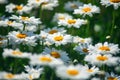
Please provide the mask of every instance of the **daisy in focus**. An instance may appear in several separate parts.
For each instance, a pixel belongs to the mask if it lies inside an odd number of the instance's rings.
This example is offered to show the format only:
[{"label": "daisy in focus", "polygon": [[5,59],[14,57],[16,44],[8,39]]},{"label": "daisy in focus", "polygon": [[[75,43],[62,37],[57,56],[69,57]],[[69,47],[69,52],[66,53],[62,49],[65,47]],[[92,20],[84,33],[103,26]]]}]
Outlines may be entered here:
[{"label": "daisy in focus", "polygon": [[22,58],[28,58],[32,55],[30,53],[22,52],[18,49],[15,50],[11,49],[4,49],[3,56],[4,58],[9,57]]},{"label": "daisy in focus", "polygon": [[67,11],[75,11],[73,10],[78,8],[78,7],[83,5],[83,3],[78,1],[67,1],[69,2],[65,3],[64,9]]},{"label": "daisy in focus", "polygon": [[120,76],[116,75],[115,73],[111,72],[110,74],[108,73],[104,74],[106,75],[105,80],[120,80]]},{"label": "daisy in focus", "polygon": [[30,57],[30,64],[33,65],[44,65],[42,66],[46,65],[51,67],[55,67],[58,66],[63,65],[63,61],[61,59],[57,59],[48,54],[46,55],[42,55],[44,54],[36,55],[36,54]]},{"label": "daisy in focus", "polygon": [[59,33],[55,33],[55,34],[47,36],[46,42],[47,41],[51,43],[51,44],[55,44],[56,46],[63,45],[68,44],[66,43],[71,43],[72,39],[72,36],[70,35]]},{"label": "daisy in focus", "polygon": [[101,2],[101,4],[106,6],[107,7],[113,5],[114,9],[118,9],[120,5],[120,0],[101,0],[100,4]]},{"label": "daisy in focus", "polygon": [[119,60],[119,57],[114,57],[111,55],[110,54],[108,55],[94,54],[90,54],[86,55],[86,57],[84,59],[84,60],[93,65],[102,66],[102,65],[113,66],[117,65]]},{"label": "daisy in focus", "polygon": [[118,53],[119,53],[120,49],[119,50],[118,44],[108,43],[109,42],[105,42],[103,43],[99,43],[95,44],[95,46],[90,45],[88,49],[90,53],[94,53],[107,54],[114,54],[114,55]]},{"label": "daisy in focus", "polygon": [[100,13],[100,8],[94,5],[91,5],[90,3],[88,4],[84,4],[83,6],[79,6],[79,8],[74,10],[74,14],[78,14],[83,15],[84,18],[86,15],[87,15],[91,17],[94,15],[92,14],[99,13]]},{"label": "daisy in focus", "polygon": [[74,65],[76,66],[72,65],[66,66],[62,65],[64,66],[57,67],[56,72],[57,76],[63,79],[77,80],[81,80],[88,79],[90,76],[84,68],[83,66],[79,65]]},{"label": "daisy in focus", "polygon": [[53,57],[56,58],[60,59],[59,58],[65,62],[68,63],[70,60],[70,58],[69,58],[67,53],[66,52],[61,50],[57,50],[54,48],[51,49],[46,47],[42,53],[43,54],[49,54]]},{"label": "daisy in focus", "polygon": [[87,20],[81,19],[66,19],[64,20],[59,20],[58,23],[59,26],[66,26],[67,28],[76,27],[74,28],[79,28],[83,25],[87,24]]}]

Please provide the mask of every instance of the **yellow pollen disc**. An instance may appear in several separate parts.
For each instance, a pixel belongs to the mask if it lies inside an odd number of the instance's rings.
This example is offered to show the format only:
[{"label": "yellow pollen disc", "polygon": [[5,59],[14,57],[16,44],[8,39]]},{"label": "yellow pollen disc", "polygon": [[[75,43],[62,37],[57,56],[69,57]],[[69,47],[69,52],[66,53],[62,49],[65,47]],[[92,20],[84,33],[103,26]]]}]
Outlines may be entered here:
[{"label": "yellow pollen disc", "polygon": [[90,12],[91,10],[91,8],[88,7],[81,9],[85,12]]},{"label": "yellow pollen disc", "polygon": [[58,52],[54,51],[53,51],[49,54],[52,54],[50,55],[56,58],[60,58],[60,54]]},{"label": "yellow pollen disc", "polygon": [[49,31],[49,34],[53,34],[59,32],[56,30],[53,30]]},{"label": "yellow pollen disc", "polygon": [[119,80],[117,78],[113,77],[108,77],[107,80]]},{"label": "yellow pollen disc", "polygon": [[39,2],[41,0],[36,0],[36,2]]},{"label": "yellow pollen disc", "polygon": [[75,4],[73,4],[72,3],[71,8],[75,9],[79,7]]},{"label": "yellow pollen disc", "polygon": [[98,48],[101,50],[104,51],[110,51],[110,48],[107,46],[102,46]]},{"label": "yellow pollen disc", "polygon": [[22,16],[21,19],[24,20],[29,20],[29,18],[27,17]]},{"label": "yellow pollen disc", "polygon": [[80,42],[84,43],[86,41],[83,39],[81,39]]},{"label": "yellow pollen disc", "polygon": [[110,0],[110,2],[117,3],[119,3],[120,1],[120,0]]},{"label": "yellow pollen disc", "polygon": [[32,75],[29,75],[29,79],[32,80],[33,79]]},{"label": "yellow pollen disc", "polygon": [[49,57],[47,56],[43,56],[39,58],[40,61],[45,62],[51,62],[53,60]]},{"label": "yellow pollen disc", "polygon": [[12,54],[15,55],[22,55],[22,52],[18,51],[13,51]]},{"label": "yellow pollen disc", "polygon": [[61,16],[57,19],[62,20],[66,19],[65,18],[64,16]]},{"label": "yellow pollen disc", "polygon": [[63,40],[63,36],[55,36],[54,39],[56,41],[62,41]]},{"label": "yellow pollen disc", "polygon": [[88,53],[89,50],[87,48],[83,48],[83,50],[82,51],[86,53]]},{"label": "yellow pollen disc", "polygon": [[25,34],[20,33],[16,35],[17,37],[18,38],[22,38],[20,39],[25,38],[28,36]]},{"label": "yellow pollen disc", "polygon": [[75,24],[76,22],[76,20],[73,20],[71,19],[67,21],[69,24]]},{"label": "yellow pollen disc", "polygon": [[23,6],[20,6],[18,5],[14,8],[18,10],[22,10],[23,8]]},{"label": "yellow pollen disc", "polygon": [[93,70],[91,69],[86,70],[89,72],[93,72]]},{"label": "yellow pollen disc", "polygon": [[72,76],[75,76],[79,74],[79,71],[74,69],[69,69],[71,70],[67,70],[67,73]]},{"label": "yellow pollen disc", "polygon": [[9,25],[13,23],[12,21],[8,21],[7,24]]},{"label": "yellow pollen disc", "polygon": [[10,79],[14,78],[14,75],[12,74],[7,74],[6,73],[5,78]]},{"label": "yellow pollen disc", "polygon": [[108,57],[100,55],[101,56],[97,56],[97,60],[102,61],[108,60]]}]

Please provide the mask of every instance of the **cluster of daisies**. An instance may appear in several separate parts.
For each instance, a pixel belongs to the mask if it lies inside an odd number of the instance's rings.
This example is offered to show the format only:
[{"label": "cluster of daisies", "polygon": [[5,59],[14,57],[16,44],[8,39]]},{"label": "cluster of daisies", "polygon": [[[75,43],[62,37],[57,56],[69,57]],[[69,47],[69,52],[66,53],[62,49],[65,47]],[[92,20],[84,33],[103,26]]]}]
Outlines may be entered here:
[{"label": "cluster of daisies", "polygon": [[[17,60],[26,59],[28,60],[28,65],[24,65],[24,70],[19,73],[12,73],[10,70],[9,72],[5,71],[0,71],[0,79],[15,80],[13,79],[22,80],[22,79],[26,80],[41,79],[41,77],[44,78],[44,74],[47,74],[45,70],[48,67],[52,69],[51,73],[55,74],[50,76],[57,77],[58,80],[66,79],[64,80],[120,80],[120,77],[115,71],[119,70],[120,63],[120,59],[119,55],[120,51],[118,44],[110,43],[106,42],[93,44],[92,39],[91,37],[85,38],[80,37],[79,35],[73,36],[74,31],[74,27],[76,29],[80,29],[80,27],[87,26],[90,21],[86,18],[88,17],[92,18],[95,14],[100,14],[100,7],[90,4],[92,3],[84,4],[83,2],[77,1],[68,1],[64,6],[64,10],[72,12],[73,13],[71,15],[67,13],[63,13],[57,12],[54,14],[53,18],[50,23],[54,25],[54,26],[50,28],[51,27],[44,25],[38,15],[38,19],[34,16],[39,14],[36,13],[42,13],[43,10],[52,10],[56,7],[60,6],[59,4],[59,0],[28,0],[26,4],[22,4],[18,5],[18,4],[11,3],[7,4],[9,1],[5,0],[0,0],[0,4],[6,4],[5,8],[5,12],[11,15],[8,17],[4,16],[0,17],[0,27],[1,31],[0,32],[1,34],[6,33],[5,35],[0,35],[0,47],[3,51],[1,56],[5,59],[9,57],[15,58],[17,63]],[[101,0],[100,2],[101,4],[106,6],[107,7],[111,5],[113,5],[114,9],[118,9],[120,5],[120,0]],[[70,55],[75,55],[73,54],[77,54],[79,55],[74,58]],[[77,17],[71,16],[73,15],[80,16],[80,18],[75,18]],[[80,60],[76,57],[81,57],[81,60]],[[36,52],[34,51],[37,50]]]}]

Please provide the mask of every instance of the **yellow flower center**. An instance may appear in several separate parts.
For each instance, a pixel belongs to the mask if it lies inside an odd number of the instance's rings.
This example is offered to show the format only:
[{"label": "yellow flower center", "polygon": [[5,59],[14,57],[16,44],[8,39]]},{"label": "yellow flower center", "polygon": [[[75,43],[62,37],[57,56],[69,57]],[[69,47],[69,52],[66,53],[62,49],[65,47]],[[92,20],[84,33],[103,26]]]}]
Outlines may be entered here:
[{"label": "yellow flower center", "polygon": [[102,61],[108,60],[108,58],[109,57],[105,56],[99,55],[101,56],[97,56],[97,60]]},{"label": "yellow flower center", "polygon": [[110,51],[110,48],[107,46],[102,46],[98,48],[101,50],[104,51]]},{"label": "yellow flower center", "polygon": [[21,19],[24,20],[29,20],[29,18],[27,17],[22,16]]},{"label": "yellow flower center", "polygon": [[18,51],[13,51],[12,54],[15,55],[22,55],[22,52]]},{"label": "yellow flower center", "polygon": [[26,38],[28,36],[25,34],[20,33],[16,35],[17,37],[18,38],[23,39],[21,38]]},{"label": "yellow flower center", "polygon": [[59,32],[56,30],[53,30],[49,31],[49,34],[53,34]]},{"label": "yellow flower center", "polygon": [[119,3],[120,1],[120,0],[110,0],[110,2],[117,3]]},{"label": "yellow flower center", "polygon": [[43,6],[48,4],[48,2],[43,2],[42,5]]},{"label": "yellow flower center", "polygon": [[36,0],[36,2],[39,2],[41,0]]},{"label": "yellow flower center", "polygon": [[73,20],[71,19],[67,21],[69,24],[75,24],[76,22],[76,20]]},{"label": "yellow flower center", "polygon": [[52,54],[50,55],[56,58],[60,58],[60,54],[58,52],[54,51],[53,51],[49,54]]},{"label": "yellow flower center", "polygon": [[75,9],[79,7],[75,4],[73,4],[72,3],[71,8]]},{"label": "yellow flower center", "polygon": [[55,36],[54,39],[56,41],[62,41],[63,40],[63,36]]},{"label": "yellow flower center", "polygon": [[20,10],[24,9],[23,8],[23,6],[19,5],[18,4],[15,8],[15,9]]},{"label": "yellow flower center", "polygon": [[119,80],[117,78],[113,77],[108,77],[107,80]]},{"label": "yellow flower center", "polygon": [[93,70],[91,69],[86,70],[89,72],[93,72]]},{"label": "yellow flower center", "polygon": [[86,41],[83,39],[81,39],[80,42],[83,43]]},{"label": "yellow flower center", "polygon": [[82,51],[86,53],[88,53],[89,50],[87,48],[83,48],[83,50]]},{"label": "yellow flower center", "polygon": [[29,75],[29,79],[32,80],[33,80],[33,79],[32,75]]},{"label": "yellow flower center", "polygon": [[14,75],[9,73],[10,74],[6,74],[5,77],[5,78],[10,79],[14,78]]},{"label": "yellow flower center", "polygon": [[75,76],[79,74],[79,71],[75,69],[69,69],[71,70],[67,70],[67,73],[72,76]]},{"label": "yellow flower center", "polygon": [[45,62],[51,62],[53,60],[49,57],[47,56],[43,56],[39,58],[40,61]]},{"label": "yellow flower center", "polygon": [[7,24],[10,25],[14,22],[11,21],[8,21]]},{"label": "yellow flower center", "polygon": [[60,20],[64,20],[66,18],[63,16],[59,16],[58,20],[59,19]]},{"label": "yellow flower center", "polygon": [[85,12],[90,12],[91,10],[91,8],[88,7],[81,9]]}]

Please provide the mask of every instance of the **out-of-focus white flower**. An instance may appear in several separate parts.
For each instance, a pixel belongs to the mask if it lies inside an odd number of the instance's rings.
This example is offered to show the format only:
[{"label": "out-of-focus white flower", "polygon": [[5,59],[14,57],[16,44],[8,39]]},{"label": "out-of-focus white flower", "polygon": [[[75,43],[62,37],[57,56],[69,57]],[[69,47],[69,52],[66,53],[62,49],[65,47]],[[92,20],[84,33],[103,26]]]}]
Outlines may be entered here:
[{"label": "out-of-focus white flower", "polygon": [[120,0],[101,0],[100,4],[101,2],[101,4],[106,6],[107,7],[113,5],[114,9],[118,9],[120,5]]},{"label": "out-of-focus white flower", "polygon": [[67,62],[71,61],[70,60],[67,53],[66,52],[61,50],[57,50],[54,48],[51,49],[46,47],[42,53],[43,54],[49,54],[53,57],[56,58],[60,59],[59,58],[63,60],[63,61],[67,63]]},{"label": "out-of-focus white flower", "polygon": [[107,42],[102,43],[104,44],[100,43],[95,44],[95,46],[90,45],[88,49],[90,53],[94,53],[97,54],[95,53],[106,54],[115,54],[119,53],[120,49],[118,48],[118,44],[109,43]]},{"label": "out-of-focus white flower", "polygon": [[7,38],[5,36],[1,36],[0,34],[0,47],[6,47],[8,42]]},{"label": "out-of-focus white flower", "polygon": [[30,64],[35,65],[45,65],[49,66],[54,67],[58,66],[63,65],[63,61],[61,59],[57,59],[47,54],[48,55],[42,55],[44,54],[36,55],[36,54],[30,57],[31,59],[30,60]]},{"label": "out-of-focus white flower", "polygon": [[4,49],[3,56],[4,58],[9,57],[22,58],[28,58],[32,55],[30,53],[22,52],[18,49],[15,50],[11,49]]},{"label": "out-of-focus white flower", "polygon": [[90,54],[86,56],[84,60],[88,62],[93,65],[103,66],[102,65],[114,66],[118,64],[119,57],[114,57],[111,55],[110,54],[108,55],[94,54]]},{"label": "out-of-focus white flower", "polygon": [[72,19],[73,17],[67,13],[55,13],[54,17],[53,18],[52,22],[58,22],[59,20]]},{"label": "out-of-focus white flower", "polygon": [[25,7],[23,4],[19,5],[16,5],[12,3],[11,3],[7,5],[6,8],[6,12],[13,13],[15,12],[19,14],[27,13],[31,13],[30,12],[32,9],[32,7],[28,6],[25,5]]},{"label": "out-of-focus white flower", "polygon": [[70,35],[59,33],[55,33],[52,35],[48,35],[46,41],[50,42],[51,43],[56,45],[56,46],[60,45],[64,45],[71,42],[72,41],[72,37]]},{"label": "out-of-focus white flower", "polygon": [[64,9],[68,11],[73,11],[73,10],[78,8],[78,7],[83,5],[83,3],[78,1],[67,1],[69,2],[65,3]]},{"label": "out-of-focus white flower", "polygon": [[4,4],[8,3],[8,0],[0,0],[0,4]]},{"label": "out-of-focus white flower", "polygon": [[88,4],[84,4],[84,5],[79,7],[79,8],[74,10],[74,14],[78,14],[83,15],[83,17],[87,15],[91,17],[92,17],[94,13],[100,13],[100,8],[94,5]]},{"label": "out-of-focus white flower", "polygon": [[87,20],[81,19],[66,19],[64,20],[59,20],[58,23],[59,26],[65,26],[69,28],[73,27],[77,28],[81,28],[79,27],[85,24],[87,24]]},{"label": "out-of-focus white flower", "polygon": [[20,33],[22,32],[12,31],[14,32],[9,32],[8,37],[10,41],[9,43],[13,45],[16,45],[21,43],[24,44],[34,46],[36,45],[35,40],[36,42],[36,35],[35,35],[31,32],[26,32]]},{"label": "out-of-focus white flower", "polygon": [[40,19],[38,18],[32,17],[20,16],[13,15],[9,18],[15,20],[22,23],[27,24],[37,25],[41,23]]},{"label": "out-of-focus white flower", "polygon": [[78,36],[74,36],[76,37],[73,37],[73,42],[76,43],[85,44],[83,43],[92,44],[92,39],[90,38],[82,38]]},{"label": "out-of-focus white flower", "polygon": [[73,66],[75,65],[70,65],[68,66],[63,66],[57,67],[56,73],[58,77],[62,78],[63,79],[77,80],[83,80],[89,78],[89,76],[90,76],[84,68],[83,66],[79,65]]}]

